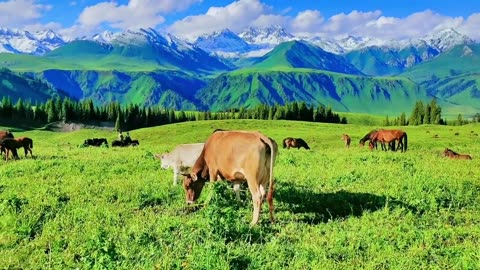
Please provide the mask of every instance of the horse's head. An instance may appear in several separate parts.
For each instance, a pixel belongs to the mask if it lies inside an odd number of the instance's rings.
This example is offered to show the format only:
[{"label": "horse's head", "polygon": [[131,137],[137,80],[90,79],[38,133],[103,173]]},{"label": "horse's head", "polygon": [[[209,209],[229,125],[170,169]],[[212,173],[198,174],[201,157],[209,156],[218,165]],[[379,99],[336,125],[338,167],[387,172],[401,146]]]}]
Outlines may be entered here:
[{"label": "horse's head", "polygon": [[443,152],[443,156],[448,157],[453,155],[453,151],[448,148],[445,148]]}]

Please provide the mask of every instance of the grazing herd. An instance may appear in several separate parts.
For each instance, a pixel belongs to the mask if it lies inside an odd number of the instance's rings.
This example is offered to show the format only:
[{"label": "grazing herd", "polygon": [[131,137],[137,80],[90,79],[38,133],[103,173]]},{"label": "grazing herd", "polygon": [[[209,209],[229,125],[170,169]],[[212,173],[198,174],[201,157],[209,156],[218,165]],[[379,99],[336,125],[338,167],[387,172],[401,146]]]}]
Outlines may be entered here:
[{"label": "grazing herd", "polygon": [[[241,183],[246,182],[250,191],[253,204],[253,214],[251,225],[258,223],[262,201],[267,198],[270,212],[270,220],[274,222],[273,208],[274,165],[278,152],[277,143],[271,138],[257,131],[229,130],[218,129],[213,131],[204,143],[182,144],[175,147],[172,152],[161,154],[154,154],[155,158],[160,160],[162,169],[173,168],[173,184],[177,186],[179,177],[183,177],[183,185],[187,204],[193,204],[198,199],[206,182],[213,182],[219,180],[227,180],[233,184],[237,199],[240,199],[239,193]],[[360,139],[360,146],[364,146],[368,140],[370,151],[377,147],[377,143],[381,144],[384,151],[388,150],[406,152],[408,141],[406,132],[399,130],[391,130],[379,129],[370,132]],[[27,137],[14,138],[13,134],[8,131],[0,131],[0,149],[7,161],[10,151],[14,158],[19,159],[17,149],[23,147],[27,158],[28,152],[32,157],[33,140]],[[311,149],[304,139],[288,137],[283,140],[283,148]],[[84,146],[108,146],[107,138],[94,138],[84,140]],[[455,159],[473,159],[470,155],[456,153],[450,149],[444,148],[443,156]],[[114,141],[111,146],[121,146],[138,145],[138,140],[130,140]],[[344,134],[340,137],[344,141],[346,149],[350,147],[351,136]]]}]

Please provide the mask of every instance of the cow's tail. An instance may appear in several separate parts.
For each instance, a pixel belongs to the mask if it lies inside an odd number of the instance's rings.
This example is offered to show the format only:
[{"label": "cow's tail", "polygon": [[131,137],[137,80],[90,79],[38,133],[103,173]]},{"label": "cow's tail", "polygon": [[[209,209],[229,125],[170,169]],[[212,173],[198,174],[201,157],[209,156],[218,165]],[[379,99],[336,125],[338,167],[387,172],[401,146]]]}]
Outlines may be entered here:
[{"label": "cow's tail", "polygon": [[273,212],[273,203],[274,183],[274,179],[273,170],[275,162],[278,149],[278,146],[276,142],[272,139],[260,133],[262,141],[267,144],[270,148],[270,163],[269,182],[269,186],[267,196],[267,200],[269,204],[270,215],[270,219],[272,223],[274,221]]}]

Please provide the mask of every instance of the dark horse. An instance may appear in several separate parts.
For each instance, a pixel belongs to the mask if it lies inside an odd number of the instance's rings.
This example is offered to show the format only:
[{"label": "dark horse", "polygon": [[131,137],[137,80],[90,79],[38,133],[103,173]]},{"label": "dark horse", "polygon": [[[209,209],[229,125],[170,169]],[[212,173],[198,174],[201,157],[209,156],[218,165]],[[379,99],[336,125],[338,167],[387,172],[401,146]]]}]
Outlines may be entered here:
[{"label": "dark horse", "polygon": [[91,139],[87,139],[84,141],[84,145],[87,146],[101,146],[102,144],[106,144],[104,145],[108,146],[108,143],[106,138],[95,138]]},{"label": "dark horse", "polygon": [[444,152],[443,150],[443,156],[448,157],[452,159],[466,159],[470,160],[473,158],[469,155],[465,154],[459,154],[448,148],[445,148]]},{"label": "dark horse", "polygon": [[118,140],[114,140],[113,142],[112,140],[112,147],[120,147],[133,146],[137,146],[139,145],[139,141],[137,140],[126,140],[122,141]]},{"label": "dark horse", "polygon": [[[11,133],[11,132],[7,130],[8,131],[0,131],[0,142],[1,142],[6,138],[14,138],[13,133]],[[5,153],[5,149],[0,145],[0,154],[1,154]],[[15,153],[16,155],[16,151],[15,149]]]},{"label": "dark horse", "polygon": [[291,147],[295,148],[300,149],[300,147],[304,147],[305,149],[309,150],[310,148],[304,140],[300,138],[296,138],[288,137],[283,140],[283,148],[287,148],[288,149]]},{"label": "dark horse", "polygon": [[1,142],[1,146],[6,149],[6,155],[5,160],[8,160],[8,156],[10,151],[12,151],[12,155],[15,159],[19,159],[16,149],[23,147],[25,152],[25,157],[27,157],[29,151],[32,158],[33,156],[32,150],[33,146],[33,140],[27,137],[21,137],[19,138],[6,138]]},{"label": "dark horse", "polygon": [[401,148],[401,152],[405,152],[407,149],[407,133],[401,130],[379,130],[376,132],[371,136],[369,145],[370,149],[373,149],[374,145],[377,141],[383,143],[387,143],[390,145],[391,141],[392,142],[398,141],[398,145],[395,151],[396,151]]}]

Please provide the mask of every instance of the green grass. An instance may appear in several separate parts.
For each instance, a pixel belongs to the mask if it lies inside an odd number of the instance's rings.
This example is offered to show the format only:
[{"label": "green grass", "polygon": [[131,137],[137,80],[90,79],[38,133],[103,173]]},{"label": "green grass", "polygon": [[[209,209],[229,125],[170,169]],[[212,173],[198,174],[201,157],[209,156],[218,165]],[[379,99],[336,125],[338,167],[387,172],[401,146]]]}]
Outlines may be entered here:
[{"label": "green grass", "polygon": [[[408,133],[409,149],[406,153],[380,152],[358,147],[358,139],[374,127],[361,125],[341,125],[286,121],[237,120],[191,122],[130,131],[132,138],[141,141],[137,148],[78,148],[85,138],[106,137],[110,142],[117,137],[112,131],[84,130],[68,133],[57,133],[40,130],[14,131],[16,136],[30,136],[34,141],[34,159],[29,158],[0,163],[0,268],[51,269],[361,269],[480,269],[480,177],[478,170],[480,163],[480,138],[470,131],[478,132],[480,125],[401,127]],[[223,182],[207,185],[200,199],[201,206],[196,212],[185,206],[182,186],[172,186],[172,170],[162,170],[152,154],[170,150],[180,143],[203,142],[215,128],[259,130],[280,143],[286,136],[303,137],[313,150],[281,149],[275,166],[276,190],[274,199],[276,223],[270,224],[265,203],[259,226],[249,228],[252,211],[251,199],[247,191],[242,194],[244,201],[236,202],[230,186]],[[474,156],[472,161],[449,160],[439,155],[445,147]],[[352,148],[345,149],[340,137],[343,132],[352,135]],[[431,138],[438,133],[439,139]]]}]

